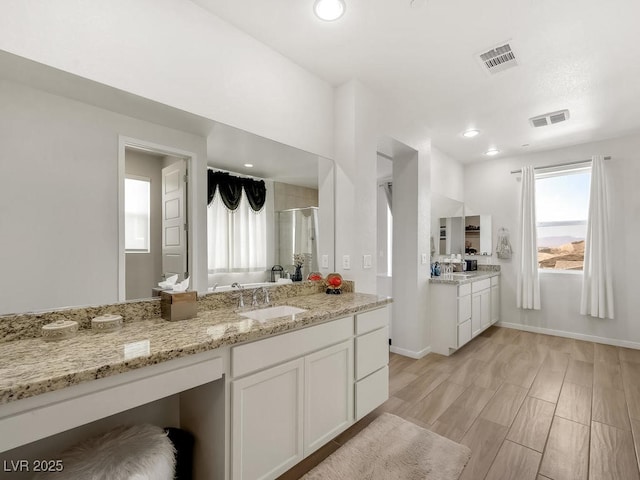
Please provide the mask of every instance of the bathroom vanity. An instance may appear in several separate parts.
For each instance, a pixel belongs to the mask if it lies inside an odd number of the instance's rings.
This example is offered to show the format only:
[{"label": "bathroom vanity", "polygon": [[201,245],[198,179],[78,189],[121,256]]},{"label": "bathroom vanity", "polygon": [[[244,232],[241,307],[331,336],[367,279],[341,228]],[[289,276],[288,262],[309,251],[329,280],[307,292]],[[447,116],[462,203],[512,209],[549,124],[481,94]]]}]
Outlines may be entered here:
[{"label": "bathroom vanity", "polygon": [[500,270],[480,270],[475,272],[447,274],[430,279],[430,286],[432,329],[432,352],[448,356],[495,323],[499,321],[500,283]]},{"label": "bathroom vanity", "polygon": [[[51,458],[62,446],[48,440],[70,430],[131,412],[143,417],[156,408],[168,408],[176,426],[190,431],[196,436],[194,479],[241,479],[277,477],[388,399],[388,348],[389,298],[349,292],[338,295],[308,292],[310,282],[305,282],[306,294],[294,296],[290,285],[283,296],[274,293],[275,303],[297,307],[305,312],[258,321],[246,317],[234,305],[200,310],[197,318],[171,323],[158,318],[126,322],[122,330],[102,335],[83,329],[74,338],[50,343],[38,338],[24,338],[0,344],[1,375],[0,384],[0,451],[16,456],[31,451]],[[30,449],[40,444],[52,449]]]}]

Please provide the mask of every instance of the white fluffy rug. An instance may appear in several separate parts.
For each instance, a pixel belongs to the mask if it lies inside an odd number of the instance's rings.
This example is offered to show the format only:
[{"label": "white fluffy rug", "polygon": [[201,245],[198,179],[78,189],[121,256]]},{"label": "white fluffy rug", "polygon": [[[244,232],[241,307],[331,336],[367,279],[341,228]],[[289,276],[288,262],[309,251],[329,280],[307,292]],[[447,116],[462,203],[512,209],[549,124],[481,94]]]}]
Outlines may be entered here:
[{"label": "white fluffy rug", "polygon": [[406,480],[457,480],[470,457],[471,453],[469,448],[459,444],[391,414],[384,413],[359,433],[302,478],[306,480],[379,480],[399,479]]},{"label": "white fluffy rug", "polygon": [[128,427],[118,427],[104,434],[90,438],[64,452],[60,456],[64,469],[58,473],[45,473],[35,476],[33,480],[173,480],[174,476],[175,457],[173,445],[162,428],[151,425],[135,425]]}]

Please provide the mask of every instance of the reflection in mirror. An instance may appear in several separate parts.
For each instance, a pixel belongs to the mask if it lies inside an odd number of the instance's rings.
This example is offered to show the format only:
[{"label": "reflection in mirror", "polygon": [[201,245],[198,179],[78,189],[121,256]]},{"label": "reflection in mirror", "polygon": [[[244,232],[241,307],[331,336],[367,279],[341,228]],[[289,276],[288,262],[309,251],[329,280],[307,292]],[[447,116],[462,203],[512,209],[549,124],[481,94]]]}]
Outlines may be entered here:
[{"label": "reflection in mirror", "polygon": [[187,235],[184,227],[187,223],[187,159],[154,150],[127,146],[125,150],[124,183],[124,199],[123,210],[118,214],[124,217],[125,285],[126,300],[145,298],[159,294],[158,283],[175,275],[176,281],[180,282],[189,276]]},{"label": "reflection in mirror", "polygon": [[224,194],[216,191],[207,209],[208,277],[209,292],[225,290],[231,283],[252,284],[268,283],[272,281],[272,269],[284,268],[275,277],[291,277],[295,271],[293,254],[300,254],[306,259],[301,272],[303,280],[312,271],[320,271],[321,256],[327,255],[326,274],[333,265],[333,210],[331,202],[320,203],[322,199],[333,199],[333,164],[330,160],[224,125],[217,124],[208,140],[208,166],[213,171],[227,172],[232,178],[247,178],[265,182],[266,198],[263,207],[258,211],[253,211],[245,201],[246,191],[241,189],[239,204],[236,210],[231,210],[224,202]]},{"label": "reflection in mirror", "polygon": [[490,215],[467,215],[465,218],[465,253],[468,255],[491,255],[492,251],[492,228]]},{"label": "reflection in mirror", "polygon": [[431,251],[432,257],[440,255],[461,254],[464,252],[464,203],[434,192],[431,194],[432,222],[431,228],[432,234],[432,246]]},{"label": "reflection in mirror", "polygon": [[[8,179],[0,190],[0,215],[4,247],[0,252],[0,289],[3,293],[0,314],[40,311],[75,306],[111,304],[127,298],[150,297],[152,283],[157,285],[165,271],[178,271],[182,268],[156,266],[148,278],[140,280],[141,291],[125,293],[125,275],[135,276],[137,267],[125,264],[124,217],[120,225],[120,208],[124,205],[125,147],[118,139],[141,139],[150,144],[172,148],[164,156],[174,151],[193,154],[189,168],[194,188],[187,188],[189,246],[187,267],[193,288],[201,293],[207,289],[206,200],[206,158],[215,167],[246,174],[244,163],[255,163],[252,175],[278,182],[315,189],[318,193],[318,242],[323,274],[333,271],[333,162],[195,115],[4,52],[0,52],[0,143],[3,150],[2,177]],[[273,253],[262,274],[278,261]],[[269,251],[275,252],[275,231],[269,241]],[[126,287],[139,282],[131,277]],[[137,243],[131,250],[146,249]],[[150,233],[149,242],[153,250],[154,240]],[[132,176],[149,176],[131,171]]]}]

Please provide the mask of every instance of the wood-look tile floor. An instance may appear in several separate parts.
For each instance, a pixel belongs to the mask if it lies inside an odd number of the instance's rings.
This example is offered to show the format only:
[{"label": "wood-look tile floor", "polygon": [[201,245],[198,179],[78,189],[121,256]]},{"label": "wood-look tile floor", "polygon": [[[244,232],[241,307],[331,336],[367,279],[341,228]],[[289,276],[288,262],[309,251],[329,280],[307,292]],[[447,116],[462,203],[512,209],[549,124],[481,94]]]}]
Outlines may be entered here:
[{"label": "wood-look tile floor", "polygon": [[522,480],[562,480],[567,479],[612,480],[640,480],[640,351],[497,327],[492,327],[450,357],[432,354],[418,360],[390,354],[390,396],[387,402],[282,476],[281,480],[290,480],[299,478],[350,439],[383,412],[390,412],[471,448],[472,456],[461,476],[461,480],[505,479]]}]

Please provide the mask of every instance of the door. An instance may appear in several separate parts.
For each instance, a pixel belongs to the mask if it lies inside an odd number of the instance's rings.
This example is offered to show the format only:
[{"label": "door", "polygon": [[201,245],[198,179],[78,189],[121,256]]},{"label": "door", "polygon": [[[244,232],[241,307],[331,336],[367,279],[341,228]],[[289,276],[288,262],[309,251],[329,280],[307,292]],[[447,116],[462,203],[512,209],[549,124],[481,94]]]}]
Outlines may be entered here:
[{"label": "door", "polygon": [[283,473],[303,459],[303,385],[304,359],[301,358],[260,372],[232,382],[231,389],[232,426],[231,479],[238,480],[272,479]]},{"label": "door", "polygon": [[162,169],[162,270],[164,279],[177,273],[179,282],[188,275],[187,233],[186,178],[186,160],[178,160],[178,161]]},{"label": "door", "polygon": [[[305,357],[305,411],[304,434],[304,453],[305,457],[326,443],[351,424],[353,417],[353,342],[349,340],[340,344],[325,349]],[[385,347],[387,341],[385,337]],[[385,336],[387,331],[385,327]]]},{"label": "door", "polygon": [[481,292],[481,321],[482,329],[486,328],[490,325],[491,317],[491,289],[486,289]]},{"label": "door", "polygon": [[499,295],[499,285],[495,285],[491,287],[491,322],[492,324],[496,323],[499,319],[500,304]]}]

